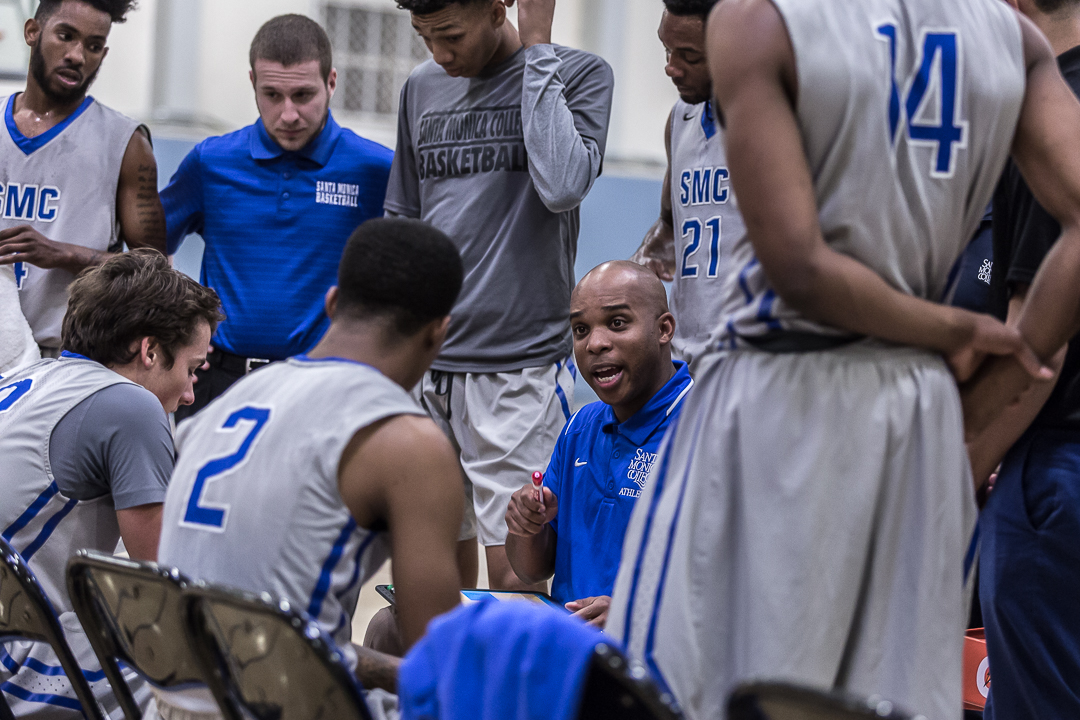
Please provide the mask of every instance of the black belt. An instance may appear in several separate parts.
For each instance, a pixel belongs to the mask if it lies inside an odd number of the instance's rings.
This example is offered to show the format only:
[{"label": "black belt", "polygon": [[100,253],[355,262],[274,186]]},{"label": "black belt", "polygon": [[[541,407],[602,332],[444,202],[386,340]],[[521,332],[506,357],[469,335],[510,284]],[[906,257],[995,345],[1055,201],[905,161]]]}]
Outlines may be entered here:
[{"label": "black belt", "polygon": [[853,335],[833,336],[804,332],[778,330],[757,336],[739,336],[758,350],[780,354],[826,351],[846,346],[865,339],[864,336]]},{"label": "black belt", "polygon": [[208,361],[211,367],[218,368],[230,373],[240,375],[245,375],[275,361],[271,359],[243,357],[223,350],[215,346],[212,353],[208,357]]}]

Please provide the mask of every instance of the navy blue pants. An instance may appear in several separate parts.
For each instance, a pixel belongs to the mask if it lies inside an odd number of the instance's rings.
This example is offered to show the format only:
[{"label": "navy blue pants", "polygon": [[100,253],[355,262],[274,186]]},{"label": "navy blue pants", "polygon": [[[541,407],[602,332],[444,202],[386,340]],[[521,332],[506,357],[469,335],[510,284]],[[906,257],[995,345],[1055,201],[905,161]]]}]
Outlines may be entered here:
[{"label": "navy blue pants", "polygon": [[1008,453],[981,519],[980,597],[986,628],[991,684],[985,716],[988,720],[1080,718],[1080,433],[1033,429]]}]

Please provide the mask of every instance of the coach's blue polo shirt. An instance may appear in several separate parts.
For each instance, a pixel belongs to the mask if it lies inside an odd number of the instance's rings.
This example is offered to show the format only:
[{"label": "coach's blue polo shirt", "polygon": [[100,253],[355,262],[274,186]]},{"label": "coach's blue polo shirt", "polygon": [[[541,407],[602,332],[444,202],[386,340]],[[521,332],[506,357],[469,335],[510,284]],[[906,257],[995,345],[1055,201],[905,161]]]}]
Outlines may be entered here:
[{"label": "coach's blue polo shirt", "polygon": [[611,407],[601,402],[595,402],[579,410],[566,425],[557,442],[544,481],[559,500],[558,513],[551,525],[557,535],[555,567],[551,595],[561,603],[588,597],[611,595],[617,573],[624,537],[636,500],[646,485],[649,473],[668,425],[676,417],[693,382],[685,363],[675,360],[676,374],[636,413],[620,425]]},{"label": "coach's blue polo shirt", "polygon": [[347,239],[360,223],[382,214],[393,151],[340,127],[330,115],[322,132],[299,152],[287,152],[271,139],[261,120],[243,130],[203,141],[187,155],[161,196],[166,215],[169,253],[173,253],[188,234],[199,233],[206,242],[200,282],[218,291],[226,317],[214,336],[214,346],[245,357],[277,359],[303,354],[317,342],[329,324],[323,308],[325,292],[336,283],[337,268]]}]

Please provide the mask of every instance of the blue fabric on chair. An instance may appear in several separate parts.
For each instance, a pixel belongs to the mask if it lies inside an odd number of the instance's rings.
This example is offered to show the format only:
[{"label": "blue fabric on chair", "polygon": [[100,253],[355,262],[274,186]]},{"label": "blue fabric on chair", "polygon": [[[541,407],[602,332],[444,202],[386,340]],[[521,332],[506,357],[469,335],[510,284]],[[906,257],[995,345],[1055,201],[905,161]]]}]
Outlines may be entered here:
[{"label": "blue fabric on chair", "polygon": [[407,655],[399,672],[399,691],[402,720],[573,720],[576,716],[594,649],[605,638],[599,631],[555,609],[528,602],[488,600],[462,607],[433,620],[426,634]]}]

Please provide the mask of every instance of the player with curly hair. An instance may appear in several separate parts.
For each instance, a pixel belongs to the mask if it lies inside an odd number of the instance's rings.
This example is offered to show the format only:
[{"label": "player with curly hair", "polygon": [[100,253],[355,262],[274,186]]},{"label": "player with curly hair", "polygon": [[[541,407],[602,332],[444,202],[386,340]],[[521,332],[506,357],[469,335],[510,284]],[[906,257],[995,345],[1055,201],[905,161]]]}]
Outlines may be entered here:
[{"label": "player with curly hair", "polygon": [[135,5],[134,0],[41,0],[34,17],[25,22],[24,37],[31,50],[26,90],[0,99],[7,124],[0,137],[0,265],[13,265],[23,311],[44,356],[58,356],[62,322],[68,298],[68,287],[80,271],[100,264],[124,242],[130,248],[146,247],[165,252],[165,222],[157,190],[157,170],[148,129],[86,95],[108,53],[107,40],[112,24],[122,22]]}]

